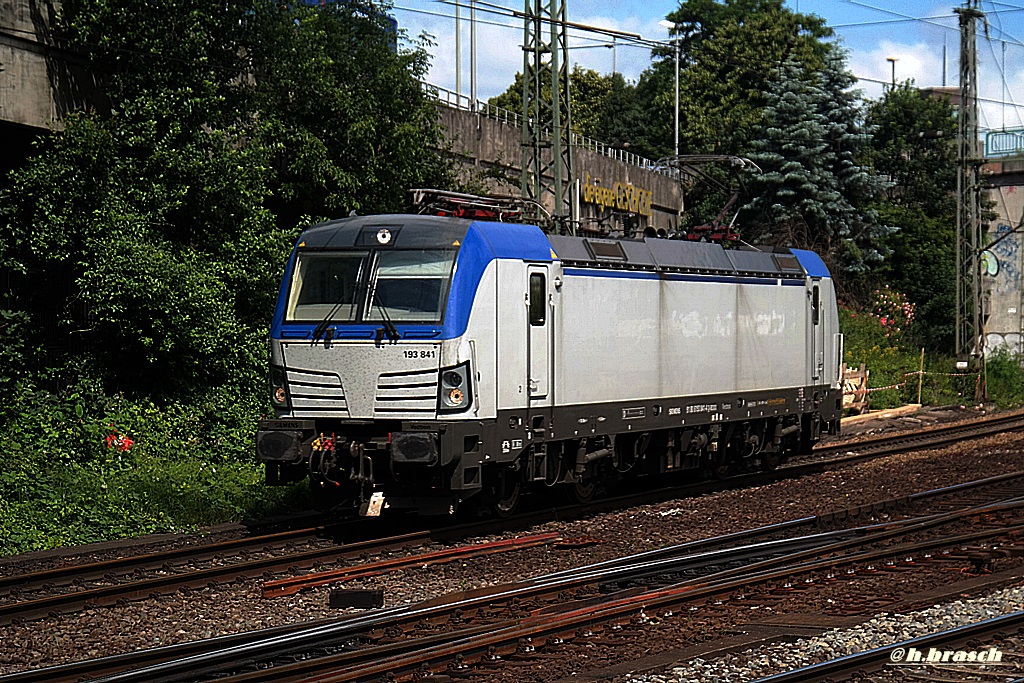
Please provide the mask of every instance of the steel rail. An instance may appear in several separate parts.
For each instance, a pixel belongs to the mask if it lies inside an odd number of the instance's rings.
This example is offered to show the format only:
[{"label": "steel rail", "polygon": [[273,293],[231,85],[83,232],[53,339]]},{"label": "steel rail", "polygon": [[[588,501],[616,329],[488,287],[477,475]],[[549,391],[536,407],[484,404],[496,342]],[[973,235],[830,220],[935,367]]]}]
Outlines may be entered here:
[{"label": "steel rail", "polygon": [[120,584],[93,588],[23,601],[11,602],[0,605],[0,625],[12,623],[15,619],[28,619],[95,606],[111,605],[123,600],[138,599],[176,591],[182,588],[198,589],[240,578],[260,577],[264,572],[285,568],[310,566],[318,562],[358,557],[365,552],[402,548],[412,543],[421,543],[434,539],[434,532],[424,531],[389,537],[383,541],[373,540],[300,552],[281,557],[270,557],[209,568],[183,574],[173,574]]},{"label": "steel rail", "polygon": [[419,671],[424,672],[456,662],[464,663],[494,653],[511,653],[519,643],[535,639],[567,636],[583,628],[602,623],[627,621],[646,611],[672,607],[748,587],[752,583],[761,583],[790,576],[794,573],[827,569],[833,566],[902,554],[924,548],[986,538],[999,534],[1024,531],[1024,524],[1000,530],[958,536],[951,539],[941,539],[930,544],[921,543],[890,547],[882,550],[840,558],[833,557],[797,568],[790,567],[717,581],[685,582],[654,591],[630,594],[618,599],[612,598],[597,604],[584,604],[577,609],[555,615],[541,614],[510,624],[483,637],[470,636],[412,654],[403,654],[387,657],[369,665],[363,663],[339,669],[337,661],[322,661],[321,666],[292,677],[288,665],[253,674],[220,679],[234,683],[258,681],[316,681],[320,683],[346,683],[375,681],[383,676],[401,676]]},{"label": "steel rail", "polygon": [[[851,519],[863,512],[880,512],[890,510],[910,502],[1014,482],[1024,478],[1024,472],[1001,475],[917,493],[910,496],[861,506],[816,517],[807,517],[707,539],[702,539],[562,572],[553,573],[536,577],[533,581],[537,583],[548,583],[577,574],[615,568],[630,564],[637,565],[674,556],[687,556],[719,546],[734,548],[737,543],[768,537],[807,526],[818,526],[836,518]],[[335,625],[337,620],[323,620],[312,624],[302,624],[194,642],[125,654],[12,674],[0,679],[12,683],[34,683],[38,681],[77,680],[81,678],[141,667],[157,662],[183,658],[217,649],[222,650],[257,641],[264,641],[284,635],[296,635],[309,627],[322,636],[326,635],[320,627],[328,624]],[[423,607],[450,604],[453,599],[449,596],[422,603]],[[466,598],[495,593],[493,589],[474,592]],[[719,560],[727,555],[718,555]]]},{"label": "steel rail", "polygon": [[[125,584],[100,587],[0,605],[0,625],[94,606],[99,606],[176,591],[182,588],[198,588],[238,578],[251,578],[284,568],[302,568],[321,562],[347,559],[359,554],[481,533],[491,533],[546,521],[583,516],[606,510],[709,492],[758,485],[809,474],[911,448],[933,448],[974,436],[1024,428],[1024,410],[983,419],[933,427],[909,434],[900,434],[819,449],[822,454],[841,451],[847,454],[838,458],[797,463],[769,472],[744,475],[727,479],[610,498],[586,505],[527,513],[505,520],[456,525],[345,545],[290,554],[286,557],[268,558],[230,564],[189,573],[168,575]],[[79,572],[78,577],[110,574],[110,563],[97,563],[92,569],[88,565],[70,570]],[[37,573],[34,580],[54,584],[65,570],[57,569]],[[155,554],[143,557],[144,566],[165,565],[168,557]],[[120,568],[131,567],[135,557],[111,561]],[[184,557],[191,549],[183,548],[170,551],[171,557]],[[217,555],[224,552],[223,548],[207,547],[199,552]],[[227,543],[242,548],[251,539],[239,539]],[[28,580],[29,574],[22,577],[8,577],[9,584]],[[309,530],[281,532],[284,536]]]},{"label": "steel rail", "polygon": [[[975,430],[982,436],[1020,429],[1024,424],[1024,409],[947,424],[936,425],[916,430],[868,438],[853,442],[832,444],[815,448],[813,455],[826,455],[852,451],[859,452],[878,448],[886,449],[895,444],[902,450],[912,450],[934,448],[933,444],[942,445],[962,440],[961,435]],[[944,440],[945,436],[955,436],[952,440]]]},{"label": "steel rail", "polygon": [[65,585],[78,581],[106,579],[116,571],[131,572],[139,570],[167,569],[170,564],[178,559],[181,563],[216,559],[223,553],[234,553],[243,550],[266,550],[276,545],[319,536],[330,533],[333,526],[321,526],[297,529],[250,537],[241,538],[204,545],[188,546],[142,555],[126,556],[100,561],[53,568],[29,573],[0,576],[0,598],[18,591],[27,591],[46,585]]},{"label": "steel rail", "polygon": [[850,676],[860,671],[878,670],[892,663],[891,654],[898,649],[906,651],[912,648],[934,646],[938,643],[951,646],[965,643],[980,638],[992,636],[1001,632],[1024,627],[1024,610],[967,625],[902,641],[885,646],[845,656],[759,679],[752,683],[815,683],[826,680],[834,680],[838,677]]},{"label": "steel rail", "polygon": [[[887,548],[836,558],[835,553],[856,546],[888,539],[899,533],[909,533],[967,516],[1024,506],[1018,499],[998,505],[988,505],[954,513],[941,513],[922,520],[909,520],[902,530],[895,530],[896,524],[873,525],[860,529],[860,538],[843,540],[817,548],[817,556],[828,555],[826,560],[792,566],[792,560],[813,557],[815,551],[806,550],[781,559],[765,561],[747,566],[748,572],[718,572],[712,580],[702,579],[685,581],[657,591],[621,591],[594,604],[592,599],[567,605],[573,615],[597,614],[626,605],[660,605],[659,596],[667,596],[670,601],[682,595],[687,599],[696,599],[720,593],[734,585],[743,585],[833,566],[912,552],[923,549],[985,538],[1008,532],[1000,529]],[[468,610],[492,603],[548,595],[557,595],[570,588],[593,583],[594,577],[589,574],[579,577],[568,577],[552,582],[531,582],[502,587],[503,591],[486,590],[404,610],[396,608],[295,634],[268,642],[242,647],[230,652],[221,651],[198,656],[186,661],[171,662],[102,679],[110,682],[178,680],[195,677],[205,671],[213,671],[227,662],[254,662],[258,650],[261,658],[276,657],[291,651],[303,642],[315,642],[318,647],[352,638],[357,634],[395,624],[437,619],[458,610]],[[366,672],[365,665],[384,651],[375,648],[369,660],[358,654],[348,653],[324,658],[320,663],[306,662],[271,667],[264,672],[249,673],[236,680],[288,680],[299,668],[306,672],[322,666],[337,666],[343,661],[359,660],[355,670]],[[556,623],[560,617],[551,617],[541,610],[526,620],[546,619]],[[842,532],[829,532],[826,537],[839,538]],[[403,657],[414,657],[403,645]],[[435,647],[445,651],[449,645],[438,643]],[[1024,530],[1024,525],[1009,528],[1015,531]],[[750,552],[747,547],[732,552]],[[461,637],[458,632],[450,637]]]}]

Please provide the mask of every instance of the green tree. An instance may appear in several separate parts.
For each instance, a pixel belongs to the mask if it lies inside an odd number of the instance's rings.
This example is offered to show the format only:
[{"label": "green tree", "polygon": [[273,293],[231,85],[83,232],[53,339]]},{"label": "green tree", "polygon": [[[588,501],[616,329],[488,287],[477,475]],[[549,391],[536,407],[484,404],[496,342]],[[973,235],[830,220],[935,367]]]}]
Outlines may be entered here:
[{"label": "green tree", "polygon": [[867,108],[867,122],[873,133],[870,144],[863,151],[862,159],[879,173],[889,175],[893,182],[879,206],[880,217],[887,224],[900,227],[898,231],[885,241],[892,253],[877,275],[917,304],[917,330],[924,344],[935,351],[946,351],[952,346],[955,326],[955,291],[956,155],[955,138],[957,126],[954,110],[948,99],[931,98],[907,83],[887,91]]},{"label": "green tree", "polygon": [[[832,31],[820,17],[793,12],[784,7],[783,0],[684,0],[675,11],[668,14],[666,19],[674,24],[673,34],[679,38],[683,62],[692,60],[701,53],[705,44],[737,26],[743,27],[753,20],[761,27],[750,34],[765,30],[761,19],[767,16],[781,28],[781,32],[774,30],[770,32],[777,36],[784,35],[782,45],[805,41],[809,38],[818,39],[831,36]],[[769,54],[759,56],[749,67],[773,56]]]},{"label": "green tree", "polygon": [[889,175],[893,184],[887,194],[888,200],[897,205],[918,207],[931,217],[955,217],[956,160],[957,156],[955,141],[957,126],[955,111],[948,98],[935,98],[922,93],[911,82],[886,90],[882,98],[867,107],[866,120],[872,131],[871,142],[864,151],[863,160],[879,173]]},{"label": "green tree", "polygon": [[0,199],[0,209],[7,225],[0,240],[0,259],[38,282],[70,280],[59,333],[73,339],[77,367],[92,367],[116,389],[157,397],[191,395],[208,387],[231,386],[248,393],[261,391],[265,350],[261,341],[269,321],[283,263],[303,216],[332,217],[352,211],[398,210],[410,185],[447,183],[436,111],[416,80],[425,67],[423,51],[397,52],[379,10],[370,5],[332,3],[321,7],[228,1],[213,5],[192,0],[71,0],[63,4],[62,25],[71,45],[88,52],[108,98],[110,110],[82,112],[68,118],[64,131],[52,134],[25,167],[14,173]]},{"label": "green tree", "polygon": [[[570,79],[570,98],[573,130],[577,133],[610,144],[631,144],[642,115],[641,103],[637,100],[635,86],[625,80],[621,74],[603,75],[575,64]],[[517,73],[513,83],[506,91],[490,99],[489,103],[517,113],[522,113],[522,73]],[[550,102],[550,77],[541,77],[545,85],[541,95],[545,101]],[[547,70],[546,64],[541,70]]]},{"label": "green tree", "polygon": [[837,52],[820,71],[809,71],[792,58],[774,72],[774,83],[767,95],[763,122],[756,130],[747,155],[761,167],[763,173],[750,175],[748,183],[751,199],[743,206],[740,223],[748,240],[761,243],[786,245],[817,250],[837,271],[858,272],[881,263],[884,247],[880,240],[893,230],[880,224],[870,205],[884,190],[884,183],[855,161],[870,138],[862,126],[855,93],[849,90],[854,78],[845,70],[841,53]]},{"label": "green tree", "polygon": [[[673,32],[680,49],[680,98],[679,102],[680,150],[683,154],[734,153],[746,146],[754,127],[760,121],[771,74],[785,59],[795,59],[808,68],[820,68],[827,48],[824,39],[833,33],[818,16],[795,13],[784,7],[781,0],[687,0],[666,18],[675,24]],[[653,51],[654,62],[637,83],[638,99],[645,114],[644,125],[639,127],[642,138],[637,144],[657,158],[672,153],[674,144],[675,68],[674,47],[665,47]]]},{"label": "green tree", "polygon": [[355,211],[362,213],[399,212],[406,204],[405,190],[411,187],[447,187],[453,180],[439,150],[445,148],[435,102],[427,97],[420,83],[428,67],[426,51],[395,52],[384,14],[376,6],[354,2],[333,2],[322,6],[266,4],[257,20],[247,49],[255,82],[252,92],[256,110],[267,125],[263,132],[266,145],[276,147],[276,175],[271,184],[272,206],[284,224],[294,225],[303,215],[328,217]]}]

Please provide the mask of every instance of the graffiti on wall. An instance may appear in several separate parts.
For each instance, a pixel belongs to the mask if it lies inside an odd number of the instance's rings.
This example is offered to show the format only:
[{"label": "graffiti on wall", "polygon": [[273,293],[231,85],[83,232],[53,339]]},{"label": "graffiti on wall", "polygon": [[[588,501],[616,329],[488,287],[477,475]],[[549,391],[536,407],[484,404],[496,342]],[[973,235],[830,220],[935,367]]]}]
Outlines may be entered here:
[{"label": "graffiti on wall", "polygon": [[987,333],[985,339],[985,349],[990,352],[1000,349],[1004,349],[1009,352],[1018,354],[1024,351],[1024,337],[1018,333]]},{"label": "graffiti on wall", "polygon": [[1013,233],[1014,228],[1006,223],[1000,222],[997,226],[993,241],[1000,240],[990,249],[999,259],[999,274],[994,278],[992,292],[997,295],[1015,295],[1019,293],[1018,289],[1020,280],[1020,248],[1019,235]]}]

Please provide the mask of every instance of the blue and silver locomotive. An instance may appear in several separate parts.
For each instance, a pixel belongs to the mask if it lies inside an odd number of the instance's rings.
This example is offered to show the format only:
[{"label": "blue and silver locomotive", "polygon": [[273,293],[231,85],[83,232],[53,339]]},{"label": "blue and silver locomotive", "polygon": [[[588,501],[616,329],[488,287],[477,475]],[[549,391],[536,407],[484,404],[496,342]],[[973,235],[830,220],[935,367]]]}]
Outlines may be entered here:
[{"label": "blue and silver locomotive", "polygon": [[315,495],[326,506],[346,505],[372,516],[384,506],[444,514],[475,500],[501,515],[510,512],[529,487],[558,487],[580,500],[610,480],[691,469],[722,475],[741,467],[775,467],[787,453],[809,450],[823,432],[838,432],[841,403],[839,368],[842,350],[833,282],[823,262],[813,252],[727,250],[718,244],[661,239],[623,240],[548,235],[537,226],[433,216],[394,215],[339,219],[304,231],[287,265],[271,329],[271,393],[276,417],[260,421],[256,456],[266,464],[268,483],[288,483],[308,476]]}]

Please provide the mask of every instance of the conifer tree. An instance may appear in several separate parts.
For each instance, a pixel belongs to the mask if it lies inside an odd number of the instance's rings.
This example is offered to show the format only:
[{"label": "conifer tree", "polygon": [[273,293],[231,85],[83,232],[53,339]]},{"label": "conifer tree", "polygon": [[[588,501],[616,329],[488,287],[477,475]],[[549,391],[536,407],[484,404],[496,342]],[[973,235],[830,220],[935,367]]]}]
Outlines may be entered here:
[{"label": "conifer tree", "polygon": [[810,71],[791,58],[775,71],[766,100],[763,123],[756,129],[746,154],[761,167],[762,173],[752,175],[747,182],[749,202],[742,207],[740,224],[748,241],[812,249],[823,255],[832,267],[854,272],[863,271],[881,262],[884,250],[879,240],[893,229],[880,225],[869,204],[885,190],[883,181],[855,162],[869,138],[864,129],[856,92],[850,90],[854,78],[843,68],[843,55],[836,51],[821,70]]}]

